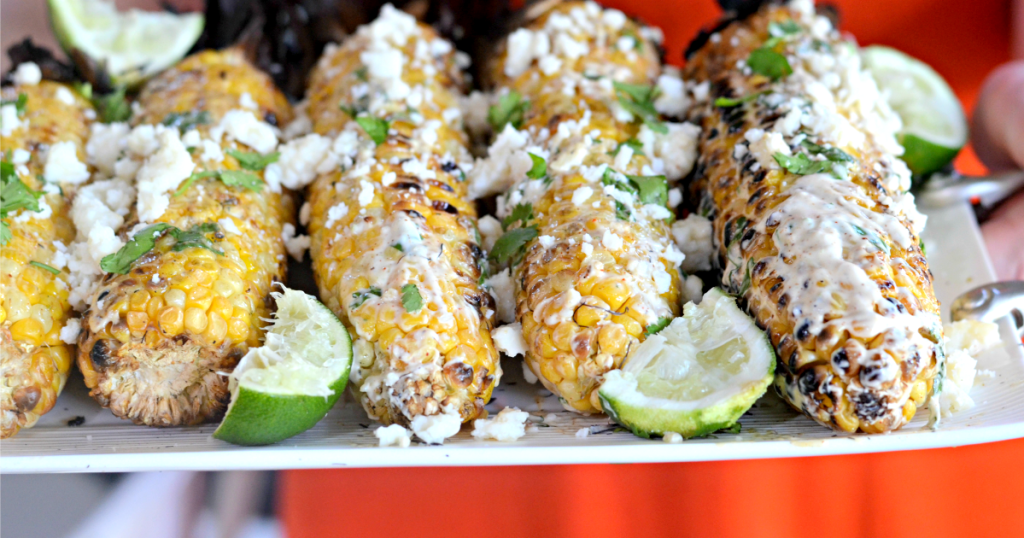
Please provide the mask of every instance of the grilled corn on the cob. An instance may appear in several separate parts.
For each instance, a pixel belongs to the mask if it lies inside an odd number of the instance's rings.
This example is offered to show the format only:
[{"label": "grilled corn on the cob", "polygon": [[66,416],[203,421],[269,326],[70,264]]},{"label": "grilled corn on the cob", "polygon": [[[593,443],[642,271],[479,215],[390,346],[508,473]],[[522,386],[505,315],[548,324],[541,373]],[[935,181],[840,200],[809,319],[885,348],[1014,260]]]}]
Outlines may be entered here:
[{"label": "grilled corn on the cob", "polygon": [[74,229],[68,213],[68,197],[74,194],[75,185],[88,179],[90,173],[83,163],[91,119],[95,117],[90,103],[62,84],[46,81],[3,88],[3,131],[0,142],[3,152],[3,226],[0,250],[0,420],[0,437],[7,438],[32,425],[53,406],[66,380],[71,363],[76,324],[69,300],[67,249],[74,238]]},{"label": "grilled corn on the cob", "polygon": [[[646,336],[680,313],[680,263],[683,257],[671,240],[669,225],[681,194],[670,184],[685,175],[693,164],[697,128],[691,125],[663,123],[658,116],[665,99],[681,99],[681,81],[672,93],[658,82],[661,69],[652,31],[629,20],[619,10],[605,10],[591,2],[565,2],[508,36],[489,71],[491,83],[500,97],[490,116],[498,133],[487,160],[479,164],[472,178],[485,185],[474,190],[484,193],[510,189],[498,199],[498,214],[508,230],[492,251],[492,259],[512,261],[511,276],[515,291],[516,313],[526,345],[525,361],[547,388],[560,396],[566,409],[588,413],[601,411],[597,390],[605,372],[617,368]],[[520,103],[503,128],[503,112],[513,102]]]},{"label": "grilled corn on the cob", "polygon": [[[262,181],[265,158],[277,145],[275,124],[291,120],[291,108],[266,75],[249,64],[238,50],[194,54],[148,83],[140,94],[134,129],[128,134],[126,125],[109,129],[123,135],[111,151],[96,147],[95,155],[99,168],[112,168],[115,175],[133,177],[137,198],[118,235],[128,244],[102,261],[106,275],[90,298],[79,342],[78,363],[93,396],[116,415],[148,426],[190,425],[219,418],[226,407],[229,396],[226,372],[230,371],[250,346],[259,345],[264,319],[268,317],[271,285],[285,277],[285,259],[281,228],[293,218],[292,196]],[[144,162],[131,161],[124,153],[144,156]]]},{"label": "grilled corn on the cob", "polygon": [[467,198],[462,170],[470,161],[456,97],[464,82],[452,46],[428,27],[387,5],[375,22],[363,27],[339,47],[328,49],[312,74],[308,98],[314,133],[293,143],[297,147],[329,142],[336,157],[309,188],[309,226],[314,271],[324,303],[334,310],[355,335],[355,360],[351,380],[369,416],[386,424],[397,423],[417,428],[435,421],[447,422],[447,436],[458,431],[458,424],[481,416],[502,371],[490,335],[495,305],[478,284],[483,254],[474,237],[477,213]]},{"label": "grilled corn on the cob", "polygon": [[745,20],[733,22],[714,35],[688,60],[686,78],[710,84],[711,99],[693,111],[703,126],[694,190],[702,195],[701,211],[712,215],[724,284],[743,298],[750,313],[769,334],[777,351],[776,388],[792,405],[820,423],[842,431],[886,432],[906,424],[936,387],[943,366],[942,331],[930,272],[917,235],[923,222],[908,193],[910,173],[897,156],[903,153],[894,136],[900,121],[884,101],[870,75],[861,69],[856,46],[842,40],[827,18],[815,14],[812,2],[801,0],[785,6],[768,5]]}]

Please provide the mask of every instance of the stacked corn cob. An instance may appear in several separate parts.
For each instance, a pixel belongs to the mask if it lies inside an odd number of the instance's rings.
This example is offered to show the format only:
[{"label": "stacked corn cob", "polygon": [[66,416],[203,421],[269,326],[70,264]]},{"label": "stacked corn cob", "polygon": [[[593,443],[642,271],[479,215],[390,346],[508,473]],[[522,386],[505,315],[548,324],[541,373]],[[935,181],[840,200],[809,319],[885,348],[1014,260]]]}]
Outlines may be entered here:
[{"label": "stacked corn cob", "polygon": [[[259,345],[272,283],[284,280],[285,262],[282,228],[294,216],[291,196],[262,181],[262,170],[277,145],[276,123],[290,120],[292,110],[268,77],[249,64],[238,50],[203,52],[185,59],[147,84],[140,95],[133,130],[122,124],[108,127],[92,139],[109,141],[109,147],[96,147],[91,154],[99,168],[115,175],[113,180],[97,183],[108,191],[94,193],[90,201],[107,200],[126,186],[116,178],[133,179],[138,196],[112,247],[92,254],[106,275],[90,297],[79,342],[78,363],[93,396],[116,415],[145,425],[164,426],[200,423],[220,417],[229,397],[225,372],[230,371],[250,346]],[[83,230],[79,224],[79,233],[90,246],[103,229]],[[116,208],[108,213],[117,222]]]},{"label": "stacked corn cob", "polygon": [[[314,133],[293,142],[283,154],[304,147],[330,144],[333,157],[309,190],[309,227],[314,270],[323,300],[355,334],[355,364],[350,377],[369,416],[385,423],[409,424],[418,433],[435,422],[450,436],[458,431],[458,424],[480,416],[501,373],[497,354],[490,338],[494,303],[478,284],[484,254],[474,239],[477,213],[466,197],[463,169],[470,163],[457,100],[463,81],[452,46],[430,29],[387,4],[376,21],[362,28],[339,47],[329,48],[312,74],[308,98]],[[291,168],[282,156],[281,168],[286,172]]]},{"label": "stacked corn cob", "polygon": [[597,391],[604,373],[621,366],[625,358],[649,334],[680,313],[680,263],[684,256],[671,241],[669,225],[680,196],[669,184],[685,175],[693,164],[696,134],[694,125],[661,123],[658,112],[666,101],[683,99],[681,81],[669,89],[660,67],[652,30],[639,26],[616,10],[604,10],[592,2],[564,2],[509,36],[489,70],[491,83],[500,97],[490,116],[498,135],[486,159],[473,172],[476,193],[508,191],[498,198],[498,216],[504,219],[505,233],[490,254],[501,264],[511,260],[515,299],[515,318],[521,324],[527,365],[546,387],[560,396],[566,409],[588,413],[601,411]]},{"label": "stacked corn cob", "polygon": [[704,123],[694,189],[703,196],[701,209],[712,216],[725,284],[743,297],[751,314],[770,335],[778,354],[776,388],[794,406],[822,424],[844,431],[885,432],[904,426],[935,389],[943,366],[942,330],[928,266],[917,237],[923,220],[914,208],[908,169],[897,157],[903,152],[894,136],[900,124],[868,73],[862,71],[855,46],[843,41],[825,17],[816,15],[810,1],[796,1],[786,6],[768,5],[746,20],[733,22],[707,40],[689,61],[686,77],[710,84],[712,99],[693,111],[695,119]]},{"label": "stacked corn cob", "polygon": [[[3,89],[3,131],[0,141],[3,152],[3,228],[0,232],[0,403],[0,437],[7,438],[32,425],[53,406],[66,380],[71,363],[77,320],[71,318],[67,262],[67,248],[74,238],[74,229],[68,213],[68,198],[74,195],[75,185],[88,179],[90,173],[83,163],[90,122],[96,115],[88,102],[62,84],[34,80]],[[32,64],[23,64],[21,70],[39,69]]]}]

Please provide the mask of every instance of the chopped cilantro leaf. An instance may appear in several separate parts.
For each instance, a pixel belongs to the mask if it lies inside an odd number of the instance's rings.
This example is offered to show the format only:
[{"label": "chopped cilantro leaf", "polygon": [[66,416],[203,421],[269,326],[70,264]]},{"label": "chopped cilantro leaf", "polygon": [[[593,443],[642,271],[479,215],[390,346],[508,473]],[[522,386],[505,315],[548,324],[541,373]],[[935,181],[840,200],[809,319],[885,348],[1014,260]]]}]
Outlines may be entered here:
[{"label": "chopped cilantro leaf", "polygon": [[616,216],[618,220],[629,221],[631,213],[628,207],[620,201],[616,200],[615,203]]},{"label": "chopped cilantro leaf", "polygon": [[732,98],[720,97],[714,100],[714,105],[723,108],[730,108],[751,101],[764,94],[768,91],[759,91],[736,99]]},{"label": "chopped cilantro leaf", "polygon": [[868,242],[879,250],[889,255],[891,254],[890,248],[888,246],[875,232],[866,230],[856,224],[850,223],[850,225],[856,233],[866,238]]},{"label": "chopped cilantro leaf", "polygon": [[60,274],[61,271],[53,267],[43,263],[35,261],[30,261],[28,264],[34,266],[49,272],[55,275]]},{"label": "chopped cilantro leaf", "polygon": [[92,102],[98,111],[100,120],[104,123],[122,122],[130,119],[132,114],[131,107],[126,97],[126,87],[120,86],[110,93],[103,95],[97,95],[93,94]]},{"label": "chopped cilantro leaf", "polygon": [[520,94],[513,90],[504,95],[499,98],[498,104],[491,106],[488,111],[488,121],[496,133],[501,131],[506,124],[510,124],[517,129],[521,126],[530,104],[529,100],[524,100]]},{"label": "chopped cilantro leaf", "polygon": [[212,120],[210,113],[204,109],[200,111],[196,111],[174,112],[170,113],[163,119],[162,124],[168,127],[174,127],[178,128],[180,132],[184,133],[194,128],[199,125],[208,125]]},{"label": "chopped cilantro leaf", "polygon": [[382,293],[380,289],[375,287],[370,287],[370,288],[353,292],[353,298],[354,300],[350,308],[353,309],[359,308],[363,303],[372,296],[380,297]]},{"label": "chopped cilantro leaf", "polygon": [[650,325],[646,328],[644,332],[645,336],[650,336],[656,334],[662,330],[670,324],[673,318],[665,317],[661,317],[654,323]]},{"label": "chopped cilantro leaf", "polygon": [[225,152],[237,160],[243,169],[255,171],[262,170],[268,165],[272,163],[277,162],[280,156],[280,152],[274,152],[264,155],[257,152],[244,152],[232,149]]},{"label": "chopped cilantro leaf", "polygon": [[657,204],[663,206],[667,204],[668,196],[668,190],[666,176],[662,175],[654,176],[630,176],[626,176],[637,189],[639,201],[643,204]]},{"label": "chopped cilantro leaf", "polygon": [[490,254],[490,258],[500,264],[516,259],[524,252],[527,244],[539,235],[537,226],[528,226],[530,227],[517,228],[506,232],[495,244]]},{"label": "chopped cilantro leaf", "polygon": [[533,218],[532,205],[531,203],[520,203],[513,208],[512,213],[505,218],[502,222],[503,229],[506,230],[517,222],[521,222],[523,227],[528,224],[529,220]]},{"label": "chopped cilantro leaf", "polygon": [[386,141],[390,126],[387,120],[363,114],[355,118],[355,120],[378,146],[382,144]]},{"label": "chopped cilantro leaf", "polygon": [[793,71],[788,61],[784,55],[775,51],[767,42],[765,45],[753,51],[747,59],[746,63],[754,72],[765,76],[775,80],[790,75]]},{"label": "chopped cilantro leaf", "polygon": [[780,22],[770,22],[768,26],[769,32],[772,36],[788,36],[796,34],[801,31],[801,27],[794,21],[790,19]]},{"label": "chopped cilantro leaf", "polygon": [[528,154],[532,161],[532,166],[531,170],[527,172],[527,177],[535,180],[544,178],[547,174],[547,163],[545,159],[532,153]]},{"label": "chopped cilantro leaf", "polygon": [[410,283],[402,286],[401,291],[401,295],[403,307],[407,312],[414,313],[422,309],[423,305],[423,300],[418,288],[415,284]]},{"label": "chopped cilantro leaf", "polygon": [[662,123],[653,103],[658,93],[656,86],[647,86],[624,83],[615,81],[613,84],[620,106],[639,118],[652,130],[661,134],[666,134],[669,129]]},{"label": "chopped cilantro leaf", "polygon": [[125,274],[130,270],[131,264],[154,248],[158,236],[165,230],[173,227],[169,224],[163,223],[156,223],[135,234],[118,252],[105,256],[101,261],[100,265],[103,270],[110,273]]},{"label": "chopped cilantro leaf", "polygon": [[0,106],[14,105],[19,116],[24,114],[27,103],[28,96],[24,93],[19,93],[16,99],[12,100],[0,100]]},{"label": "chopped cilantro leaf", "polygon": [[609,154],[616,157],[623,147],[628,147],[633,150],[633,155],[646,155],[643,151],[643,146],[641,142],[634,138],[632,138],[623,142],[619,143],[614,151]]}]

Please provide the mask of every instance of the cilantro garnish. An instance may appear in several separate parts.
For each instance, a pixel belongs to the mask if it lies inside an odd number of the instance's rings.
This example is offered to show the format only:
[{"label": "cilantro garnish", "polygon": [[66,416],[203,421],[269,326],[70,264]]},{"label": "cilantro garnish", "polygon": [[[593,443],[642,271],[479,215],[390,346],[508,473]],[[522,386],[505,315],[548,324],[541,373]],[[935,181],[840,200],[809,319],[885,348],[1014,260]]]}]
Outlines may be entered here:
[{"label": "cilantro garnish", "polygon": [[516,259],[524,252],[527,244],[539,235],[537,226],[529,226],[511,230],[502,235],[495,244],[490,254],[490,258],[500,264]]},{"label": "cilantro garnish", "polygon": [[634,138],[632,138],[623,142],[619,143],[614,151],[609,154],[616,157],[623,147],[628,147],[632,150],[634,155],[646,155],[643,151],[643,146],[641,142]]},{"label": "cilantro garnish", "polygon": [[126,87],[120,86],[110,93],[103,95],[94,95],[90,86],[88,92],[92,96],[91,101],[98,111],[100,120],[104,123],[123,122],[131,118],[132,112],[131,107],[126,98]]},{"label": "cilantro garnish", "polygon": [[530,106],[529,100],[524,100],[518,92],[512,90],[499,98],[498,104],[491,106],[488,111],[488,121],[495,132],[500,132],[506,124],[510,124],[517,129],[521,126],[526,113]]},{"label": "cilantro garnish", "polygon": [[627,206],[616,199],[615,204],[616,216],[618,220],[629,221],[630,219],[631,212]]},{"label": "cilantro garnish", "polygon": [[886,255],[890,255],[891,253],[889,246],[873,231],[869,231],[855,224],[849,223],[856,233],[866,238],[868,242],[879,250],[886,253]]},{"label": "cilantro garnish", "polygon": [[780,22],[770,22],[768,26],[769,32],[772,36],[789,36],[797,34],[801,31],[801,27],[794,21],[790,19]]},{"label": "cilantro garnish", "polygon": [[423,300],[418,288],[415,284],[410,283],[402,286],[401,291],[401,297],[403,306],[407,312],[414,313],[419,311],[423,306]]},{"label": "cilantro garnish", "polygon": [[753,93],[740,98],[733,99],[733,98],[720,97],[714,100],[714,105],[723,108],[730,108],[751,101],[768,92],[767,90]]},{"label": "cilantro garnish", "polygon": [[527,177],[535,180],[544,178],[547,174],[547,163],[545,159],[532,153],[528,153],[532,161],[532,166],[531,170],[527,172]]},{"label": "cilantro garnish", "polygon": [[638,189],[638,198],[642,204],[657,204],[663,206],[667,204],[668,190],[666,176],[662,175],[652,176],[634,176],[626,175],[625,177]]},{"label": "cilantro garnish", "polygon": [[205,125],[211,123],[212,119],[210,114],[207,110],[197,111],[173,112],[168,114],[161,123],[165,126],[170,127],[176,127],[183,133],[188,131],[199,125]]},{"label": "cilantro garnish", "polygon": [[[23,209],[34,212],[40,211],[38,200],[44,193],[32,190],[18,178],[14,165],[3,160],[0,164],[0,218],[6,218],[11,212]],[[0,227],[0,245],[6,245],[13,236],[6,222],[1,222]]]},{"label": "cilantro garnish", "polygon": [[390,125],[387,120],[363,114],[355,118],[355,120],[378,146],[383,144],[387,138],[388,132]]},{"label": "cilantro garnish", "polygon": [[0,100],[0,106],[14,105],[19,116],[24,114],[27,103],[28,96],[24,93],[19,93],[16,99],[12,100]]},{"label": "cilantro garnish", "polygon": [[776,153],[772,156],[782,168],[792,173],[800,175],[807,175],[827,172],[837,179],[843,179],[836,170],[836,165],[855,162],[854,158],[844,151],[834,147],[824,146],[805,140],[801,144],[810,154],[824,156],[823,160],[812,159],[805,153],[797,153],[790,156],[780,153]]},{"label": "cilantro garnish", "polygon": [[533,218],[532,205],[531,203],[520,203],[513,208],[512,213],[503,219],[502,224],[503,229],[506,230],[517,222],[521,222],[524,227],[528,224],[529,220]]},{"label": "cilantro garnish", "polygon": [[34,266],[49,272],[55,275],[59,275],[61,271],[53,267],[43,263],[35,261],[30,261],[28,264]]},{"label": "cilantro garnish", "polygon": [[662,330],[670,324],[673,318],[665,317],[661,317],[654,323],[650,325],[646,328],[644,332],[645,336],[650,336],[656,334]]},{"label": "cilantro garnish", "polygon": [[353,292],[353,298],[354,300],[350,308],[353,309],[360,307],[367,300],[372,296],[380,297],[382,293],[380,289],[375,287],[370,287],[370,288]]},{"label": "cilantro garnish", "polygon": [[130,269],[132,263],[153,249],[159,236],[165,231],[174,237],[176,242],[172,249],[177,252],[190,248],[203,248],[222,256],[222,251],[215,249],[210,241],[206,238],[206,234],[217,232],[217,226],[212,223],[206,223],[194,226],[186,231],[165,223],[156,223],[135,234],[118,252],[104,257],[101,261],[100,266],[104,271],[119,274],[126,274]]},{"label": "cilantro garnish", "polygon": [[274,152],[264,155],[257,152],[244,152],[232,149],[225,152],[237,160],[243,169],[255,171],[262,170],[268,165],[272,163],[277,162],[280,156],[280,152]]},{"label": "cilantro garnish", "polygon": [[638,51],[643,51],[643,42],[636,32],[631,28],[627,28],[622,32],[623,36],[629,37],[633,39],[634,43],[634,49]]},{"label": "cilantro garnish", "polygon": [[218,170],[216,171],[209,171],[195,172],[184,181],[173,196],[177,197],[187,191],[194,182],[199,179],[213,177],[217,178],[223,183],[228,186],[239,186],[254,192],[258,192],[262,190],[263,184],[259,177],[251,173],[239,170]]},{"label": "cilantro garnish", "polygon": [[656,86],[649,86],[630,84],[614,81],[613,84],[620,106],[641,119],[650,129],[661,134],[666,134],[669,129],[662,123],[653,103],[657,96],[658,91]]},{"label": "cilantro garnish", "polygon": [[362,66],[354,71],[353,73],[358,80],[365,82],[368,80],[368,69],[366,66]]}]

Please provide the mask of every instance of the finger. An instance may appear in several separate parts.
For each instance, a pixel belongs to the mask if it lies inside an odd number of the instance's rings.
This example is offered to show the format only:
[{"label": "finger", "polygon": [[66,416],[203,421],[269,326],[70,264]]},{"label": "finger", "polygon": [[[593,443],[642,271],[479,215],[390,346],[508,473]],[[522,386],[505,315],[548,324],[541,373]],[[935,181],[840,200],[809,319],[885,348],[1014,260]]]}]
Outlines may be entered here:
[{"label": "finger", "polygon": [[997,276],[1001,280],[1024,280],[1024,191],[1021,191],[1001,206],[982,227],[982,233]]},{"label": "finger", "polygon": [[976,153],[984,164],[994,171],[1024,168],[1024,61],[1016,61],[1002,66],[990,75],[982,89],[975,111],[972,126],[972,140]]}]

